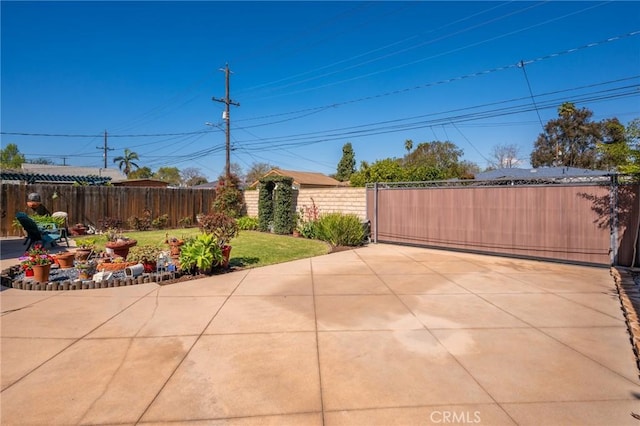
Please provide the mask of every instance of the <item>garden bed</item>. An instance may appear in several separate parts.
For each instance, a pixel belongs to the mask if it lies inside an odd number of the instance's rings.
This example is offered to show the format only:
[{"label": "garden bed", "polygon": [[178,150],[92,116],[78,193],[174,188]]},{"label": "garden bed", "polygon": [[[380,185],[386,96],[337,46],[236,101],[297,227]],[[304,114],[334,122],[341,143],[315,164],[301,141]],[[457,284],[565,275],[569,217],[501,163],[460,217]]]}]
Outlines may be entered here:
[{"label": "garden bed", "polygon": [[180,272],[169,272],[165,271],[149,273],[144,273],[136,277],[125,276],[124,270],[113,271],[110,280],[96,282],[91,279],[80,279],[78,270],[74,268],[62,269],[52,269],[50,275],[49,281],[45,283],[34,282],[30,277],[26,277],[18,264],[5,270],[0,273],[0,282],[2,286],[24,290],[47,291],[56,291],[77,290],[118,287],[149,283],[153,282],[162,285],[176,282],[181,279],[184,274]]}]

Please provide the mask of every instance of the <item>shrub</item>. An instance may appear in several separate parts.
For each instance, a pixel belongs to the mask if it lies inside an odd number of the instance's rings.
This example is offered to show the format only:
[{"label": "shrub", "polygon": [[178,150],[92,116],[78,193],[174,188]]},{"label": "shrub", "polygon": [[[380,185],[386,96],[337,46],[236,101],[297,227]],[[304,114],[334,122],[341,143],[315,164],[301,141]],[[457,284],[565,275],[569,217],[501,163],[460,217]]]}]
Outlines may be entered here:
[{"label": "shrub", "polygon": [[200,228],[204,233],[211,234],[216,238],[221,247],[228,244],[228,242],[238,234],[238,225],[235,219],[223,213],[214,212],[214,213],[203,215],[200,222]]},{"label": "shrub", "polygon": [[259,208],[259,230],[264,231],[268,230],[278,234],[291,234],[295,224],[295,220],[292,209],[293,193],[292,185],[293,181],[292,177],[278,176],[268,176],[260,179]]},{"label": "shrub", "polygon": [[151,229],[152,223],[151,216],[151,212],[148,210],[144,210],[142,217],[134,216],[129,217],[127,221],[128,226],[133,229],[140,231],[145,231]]},{"label": "shrub", "polygon": [[215,266],[220,264],[223,259],[222,250],[214,235],[204,233],[194,238],[187,240],[181,249],[179,258],[180,264],[180,269],[188,271],[197,270],[202,273],[210,274]]},{"label": "shrub", "polygon": [[315,201],[311,197],[312,205],[310,206],[303,206],[300,210],[297,215],[297,229],[303,237],[307,238],[312,239],[316,238],[317,234],[317,222],[320,216],[319,214],[319,210],[315,204]]},{"label": "shrub", "polygon": [[180,219],[179,218],[178,224],[184,228],[187,228],[191,226],[192,224],[192,218],[188,216],[187,216]]},{"label": "shrub", "polygon": [[239,188],[239,180],[236,176],[232,174],[229,179],[221,177],[219,180],[215,190],[216,192],[216,197],[212,206],[215,211],[225,214],[233,218],[236,218],[241,216],[244,209],[244,200],[242,192]]},{"label": "shrub", "polygon": [[105,217],[97,222],[100,228],[100,230],[104,231],[108,229],[114,228],[117,229],[122,227],[122,220],[118,218],[112,217]]},{"label": "shrub", "polygon": [[127,261],[131,262],[142,263],[148,262],[149,263],[155,263],[163,249],[156,245],[141,245],[132,247],[131,247],[127,255]]},{"label": "shrub", "polygon": [[247,217],[249,216],[245,216],[241,217],[236,220],[238,227],[239,230],[257,230],[259,222],[257,218]]},{"label": "shrub", "polygon": [[157,229],[164,229],[167,227],[169,220],[169,215],[167,214],[163,214],[165,215],[160,216],[155,219],[152,220],[152,226]]},{"label": "shrub", "polygon": [[322,215],[316,223],[316,229],[317,238],[321,240],[326,241],[335,246],[357,246],[362,244],[365,236],[365,232],[359,217],[353,214],[332,213]]}]

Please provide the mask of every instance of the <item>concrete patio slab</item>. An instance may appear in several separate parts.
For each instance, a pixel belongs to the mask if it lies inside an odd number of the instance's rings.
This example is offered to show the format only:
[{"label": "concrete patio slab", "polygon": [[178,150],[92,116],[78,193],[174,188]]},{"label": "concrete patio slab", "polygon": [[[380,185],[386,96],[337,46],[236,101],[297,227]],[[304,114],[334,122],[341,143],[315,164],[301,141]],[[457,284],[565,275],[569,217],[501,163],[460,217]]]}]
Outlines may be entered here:
[{"label": "concrete patio slab", "polygon": [[604,425],[629,426],[638,426],[638,420],[629,415],[638,411],[638,401],[590,401],[588,402],[580,402],[509,404],[503,404],[504,408],[511,417],[521,425],[526,426],[553,425],[583,425],[600,426]]},{"label": "concrete patio slab", "polygon": [[315,333],[311,332],[293,333],[202,336],[143,416],[142,421],[177,421],[306,413],[322,411]]},{"label": "concrete patio slab", "polygon": [[379,426],[433,425],[452,424],[479,424],[508,426],[516,424],[498,404],[467,404],[463,405],[439,405],[419,407],[387,408],[359,410],[330,411],[325,414],[325,426],[345,426],[356,425]]},{"label": "concrete patio slab", "polygon": [[435,273],[425,273],[427,274],[413,275],[396,274],[390,275],[379,275],[381,279],[385,282],[394,293],[399,294],[467,294],[470,292],[443,275]]},{"label": "concrete patio slab", "polygon": [[2,337],[2,356],[1,360],[2,366],[0,370],[0,388],[3,389],[17,381],[75,342],[75,339],[20,338]]},{"label": "concrete patio slab", "polygon": [[487,303],[481,298],[472,294],[466,295],[404,295],[399,297],[409,309],[413,312],[423,325],[429,329],[452,328],[480,328],[527,327],[527,324],[497,307]]},{"label": "concrete patio slab", "polygon": [[468,329],[464,330],[433,330],[434,335],[497,402],[529,402],[618,400],[632,397],[632,392],[639,390],[636,384],[537,330],[531,329]]},{"label": "concrete patio slab", "polygon": [[316,295],[355,295],[378,294],[392,294],[391,290],[379,276],[373,275],[315,275],[313,278],[314,291]]},{"label": "concrete patio slab", "polygon": [[636,379],[638,375],[638,369],[635,367],[633,354],[628,351],[629,341],[629,334],[619,327],[589,327],[587,328],[545,328],[539,329],[543,332],[578,352],[608,368],[609,369],[632,381]]},{"label": "concrete patio slab", "polygon": [[598,326],[609,326],[620,325],[620,318],[615,318],[561,297],[554,294],[488,294],[482,295],[483,299],[522,320],[527,323],[537,327],[575,327]]},{"label": "concrete patio slab", "polygon": [[630,412],[640,412],[640,380],[615,284],[607,269],[379,244],[262,268],[237,271],[168,285],[146,284],[115,288],[73,291],[28,291],[3,288],[0,292],[0,358],[1,364],[0,425],[133,424],[158,425],[375,425],[486,424],[497,425],[638,424]]},{"label": "concrete patio slab", "polygon": [[497,293],[541,293],[547,291],[536,286],[522,282],[512,276],[501,273],[492,272],[476,272],[454,273],[446,273],[442,275],[470,292],[478,294]]},{"label": "concrete patio slab", "polygon": [[299,331],[315,331],[314,309],[313,298],[309,296],[244,296],[230,299],[215,317],[205,331],[205,334],[227,334]]},{"label": "concrete patio slab", "polygon": [[145,297],[122,312],[107,323],[100,326],[87,337],[92,338],[127,337],[177,336],[201,334],[227,299],[221,296],[201,297],[159,297],[159,292],[156,292],[157,297]]},{"label": "concrete patio slab", "polygon": [[493,402],[491,397],[439,342],[427,330],[396,330],[388,331],[321,332],[318,337],[324,406],[328,410],[339,410],[396,407],[410,407],[433,404],[472,404]]},{"label": "concrete patio slab", "polygon": [[2,424],[27,424],[34,425],[100,423],[107,417],[111,423],[124,422],[135,422],[155,396],[158,388],[162,385],[195,341],[195,336],[156,339],[86,339],[71,346],[54,358],[44,363],[29,375],[2,392]]},{"label": "concrete patio slab", "polygon": [[250,271],[245,278],[240,284],[234,294],[239,295],[269,296],[274,295],[298,295],[309,296],[313,294],[311,273],[304,274],[284,273],[282,275],[266,274],[261,269]]},{"label": "concrete patio slab", "polygon": [[423,328],[422,324],[416,319],[402,302],[396,296],[376,295],[350,295],[346,296],[316,296],[316,313],[318,330],[396,330],[419,329]]}]

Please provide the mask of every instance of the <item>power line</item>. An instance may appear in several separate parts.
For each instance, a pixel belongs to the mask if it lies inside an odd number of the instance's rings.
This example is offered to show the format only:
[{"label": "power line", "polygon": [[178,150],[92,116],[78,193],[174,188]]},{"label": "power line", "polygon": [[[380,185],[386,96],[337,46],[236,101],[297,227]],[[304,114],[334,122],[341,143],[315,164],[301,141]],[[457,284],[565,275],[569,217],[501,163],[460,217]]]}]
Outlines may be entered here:
[{"label": "power line", "polygon": [[[250,118],[240,119],[236,121],[245,121],[269,118],[276,116],[289,115],[317,111],[381,98],[417,90],[419,90],[473,78],[511,69],[565,55],[631,37],[636,36],[640,34],[640,30],[627,33],[577,47],[549,54],[529,60],[522,60],[515,64],[504,65],[455,77],[445,79],[437,81],[381,93],[350,100],[334,103],[322,106],[281,113],[267,115]],[[270,122],[251,126],[252,127],[271,125]],[[287,121],[293,120],[298,118],[289,118]]]}]

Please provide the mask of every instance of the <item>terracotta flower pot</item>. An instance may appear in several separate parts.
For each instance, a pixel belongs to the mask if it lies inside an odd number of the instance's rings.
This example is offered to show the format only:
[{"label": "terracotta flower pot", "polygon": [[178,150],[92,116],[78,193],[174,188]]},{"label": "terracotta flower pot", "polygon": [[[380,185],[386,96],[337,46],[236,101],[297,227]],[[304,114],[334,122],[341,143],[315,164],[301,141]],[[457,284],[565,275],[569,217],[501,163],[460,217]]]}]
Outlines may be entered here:
[{"label": "terracotta flower pot", "polygon": [[51,265],[47,264],[48,265],[36,265],[32,266],[34,275],[33,276],[33,280],[42,283],[48,282],[50,273],[50,269]]},{"label": "terracotta flower pot", "polygon": [[221,266],[226,270],[229,266],[230,255],[231,249],[232,248],[230,245],[226,245],[222,247],[222,251],[223,259]]},{"label": "terracotta flower pot", "polygon": [[115,242],[111,241],[106,243],[105,247],[114,251],[114,255],[122,257],[126,259],[127,255],[128,255],[129,249],[137,244],[136,240],[131,239],[124,241],[117,241]]},{"label": "terracotta flower pot", "polygon": [[55,256],[57,262],[62,269],[70,268],[74,266],[74,263],[75,253],[71,252],[63,252],[65,253],[60,253],[56,255]]},{"label": "terracotta flower pot", "polygon": [[75,254],[75,258],[80,261],[86,261],[88,258],[92,250],[90,249],[82,248],[78,248],[80,249],[77,249]]}]

